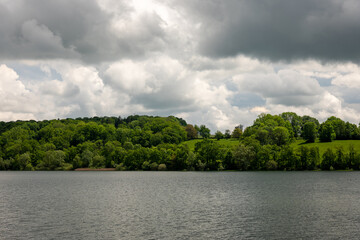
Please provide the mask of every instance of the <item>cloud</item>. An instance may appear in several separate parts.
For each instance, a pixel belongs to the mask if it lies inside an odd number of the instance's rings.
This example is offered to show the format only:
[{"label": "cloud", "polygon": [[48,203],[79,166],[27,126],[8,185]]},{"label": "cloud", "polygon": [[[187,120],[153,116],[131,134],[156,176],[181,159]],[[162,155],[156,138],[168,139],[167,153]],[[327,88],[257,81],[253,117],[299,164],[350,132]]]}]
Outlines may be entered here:
[{"label": "cloud", "polygon": [[360,47],[358,43],[360,39],[360,1],[352,0],[336,1],[321,0],[315,1],[311,0],[295,1],[281,0],[269,1],[265,0],[251,1],[243,1],[233,0],[227,1],[213,0],[209,1],[190,0],[186,1],[170,1],[182,10],[184,15],[200,26],[197,31],[199,38],[198,49],[202,54],[213,57],[227,57],[242,54],[259,58],[272,60],[317,59],[329,61],[360,61]]},{"label": "cloud", "polygon": [[17,117],[23,119],[35,118],[33,113],[36,112],[36,107],[32,105],[32,98],[31,93],[27,90],[22,82],[18,80],[18,76],[15,71],[9,68],[5,65],[0,65],[0,74],[1,78],[0,85],[0,103],[1,101],[0,110],[0,116],[2,120],[13,120],[12,117]]},{"label": "cloud", "polygon": [[29,1],[18,1],[14,2],[1,0],[0,5],[0,53],[1,59],[71,59],[96,64],[106,61],[143,56],[149,52],[162,50],[166,39],[161,18],[155,13],[137,13],[129,1],[107,1],[83,0],[43,1],[39,0]]},{"label": "cloud", "polygon": [[355,72],[357,73],[352,73],[344,75],[337,76],[337,77],[333,79],[331,83],[336,86],[341,86],[354,89],[359,89],[360,87],[360,72]]},{"label": "cloud", "polygon": [[360,121],[360,100],[358,96],[360,70],[359,63],[359,9],[360,2],[353,0],[286,1],[208,0],[163,1],[153,0],[144,1],[102,0],[24,1],[0,0],[0,58],[1,64],[0,97],[3,104],[0,108],[0,120],[30,119],[47,119],[69,117],[142,114],[183,117],[189,122],[195,124],[206,124],[212,131],[230,129],[239,124],[249,126],[260,112],[275,114],[288,111],[314,116],[322,120],[332,115],[353,121]]},{"label": "cloud", "polygon": [[239,89],[256,93],[269,101],[269,103],[276,104],[280,104],[288,106],[295,106],[310,105],[319,100],[318,97],[323,91],[318,82],[314,79],[304,76],[293,70],[281,70],[277,73],[273,72],[244,74],[238,75],[234,77],[234,81],[238,86]]}]

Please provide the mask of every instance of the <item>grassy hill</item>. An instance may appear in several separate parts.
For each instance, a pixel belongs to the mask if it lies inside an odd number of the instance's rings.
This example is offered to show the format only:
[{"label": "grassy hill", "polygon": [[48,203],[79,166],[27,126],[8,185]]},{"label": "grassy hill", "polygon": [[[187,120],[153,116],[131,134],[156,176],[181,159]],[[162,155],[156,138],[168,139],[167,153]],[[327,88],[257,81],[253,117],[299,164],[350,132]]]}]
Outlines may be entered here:
[{"label": "grassy hill", "polygon": [[[334,150],[338,148],[342,148],[346,153],[348,150],[350,145],[353,145],[355,150],[360,153],[360,140],[335,140],[332,142],[321,142],[317,139],[315,143],[305,143],[305,141],[301,139],[302,140],[297,140],[290,145],[296,150],[302,146],[311,147],[318,147],[319,149],[320,155],[321,155],[325,152],[327,148],[331,148]],[[220,139],[222,140],[211,139],[212,141],[216,141],[221,144],[225,146],[235,146],[239,145],[239,140],[235,139]],[[189,140],[182,143],[188,145],[191,151],[194,151],[196,143],[201,141],[204,139],[195,139],[193,140]]]},{"label": "grassy hill", "polygon": [[327,148],[331,148],[334,150],[338,148],[342,148],[346,153],[348,150],[350,145],[354,146],[355,151],[360,152],[360,140],[337,140],[330,142],[319,142],[319,140],[318,140],[314,143],[307,143],[306,144],[304,140],[296,140],[295,142],[290,145],[295,149],[300,148],[300,146],[314,147],[318,147],[319,149],[320,155],[321,155],[325,152]]},{"label": "grassy hill", "polygon": [[[239,140],[237,139],[222,139],[218,140],[214,139],[210,139],[210,140],[215,141],[225,146],[235,146],[239,145]],[[188,145],[190,150],[193,151],[195,150],[195,144],[198,142],[202,141],[204,139],[192,139],[194,140],[189,140],[182,143],[180,144],[184,144]]]}]

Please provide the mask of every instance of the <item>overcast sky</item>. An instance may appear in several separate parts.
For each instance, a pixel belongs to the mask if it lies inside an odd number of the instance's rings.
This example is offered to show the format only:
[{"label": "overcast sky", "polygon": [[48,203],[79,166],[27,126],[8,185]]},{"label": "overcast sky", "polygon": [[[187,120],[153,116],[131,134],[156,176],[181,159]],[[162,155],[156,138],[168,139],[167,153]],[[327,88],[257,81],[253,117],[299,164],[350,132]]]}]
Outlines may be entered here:
[{"label": "overcast sky", "polygon": [[206,124],[212,131],[230,129],[239,124],[247,126],[262,112],[276,114],[286,111],[293,111],[300,115],[311,115],[322,121],[332,115],[357,124],[360,120],[360,0],[181,0],[132,0],[0,0],[0,120],[5,121],[23,119],[39,120],[70,117],[99,116],[126,116],[134,114],[158,115],[162,116],[175,115],[193,124]]}]

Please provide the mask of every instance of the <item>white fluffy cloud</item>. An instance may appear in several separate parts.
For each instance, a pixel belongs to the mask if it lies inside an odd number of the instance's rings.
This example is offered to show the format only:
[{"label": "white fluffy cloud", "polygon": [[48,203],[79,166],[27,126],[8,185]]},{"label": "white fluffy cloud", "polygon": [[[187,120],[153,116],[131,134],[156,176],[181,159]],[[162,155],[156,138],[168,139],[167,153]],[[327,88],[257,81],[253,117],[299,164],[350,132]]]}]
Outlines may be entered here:
[{"label": "white fluffy cloud", "polygon": [[355,72],[344,75],[342,75],[338,76],[332,80],[332,84],[336,86],[340,86],[350,88],[360,89],[360,72]]},{"label": "white fluffy cloud", "polygon": [[[257,115],[263,112],[275,114],[292,110],[300,115],[310,115],[323,120],[332,115],[357,123],[360,119],[360,98],[357,93],[360,87],[360,68],[355,56],[358,46],[351,45],[353,41],[345,41],[356,49],[352,52],[347,47],[344,55],[335,49],[327,55],[324,49],[331,51],[332,43],[317,52],[309,48],[311,41],[307,37],[316,27],[306,26],[304,34],[296,34],[301,37],[299,45],[294,41],[285,21],[278,36],[269,29],[262,33],[282,41],[288,39],[288,44],[283,45],[284,49],[275,51],[279,46],[272,42],[265,46],[266,37],[238,33],[251,31],[250,26],[261,28],[256,21],[267,19],[266,15],[258,16],[245,13],[241,16],[230,15],[235,10],[231,7],[244,3],[214,1],[204,4],[199,1],[188,1],[182,2],[150,0],[145,2],[140,0],[124,1],[109,0],[93,1],[78,0],[74,1],[12,1],[0,0],[0,100],[0,120],[33,119],[44,119],[101,115],[124,116],[132,114],[173,115],[181,117],[194,124],[206,124],[212,131],[230,129],[239,124],[250,125]],[[335,23],[348,24],[348,31],[358,27],[350,21],[358,18],[354,8],[349,7],[353,1],[347,0],[344,4],[344,21],[339,18],[334,19]],[[330,25],[317,17],[311,21],[327,28],[326,34],[333,37],[337,26],[332,29]],[[316,4],[310,1],[299,3],[300,10],[310,16],[307,6],[322,6],[321,2]],[[260,7],[255,3],[242,5],[251,10]],[[302,16],[289,22],[299,24],[305,20]],[[298,54],[302,46],[306,46],[305,56]],[[289,9],[294,9],[287,3],[279,0]],[[334,2],[330,4],[331,9],[339,5]],[[283,20],[286,16],[281,13],[278,20]],[[300,59],[284,63],[284,59]],[[328,12],[320,7],[315,11]],[[268,8],[272,12],[277,13],[276,8]],[[263,48],[253,48],[261,44]],[[330,62],[331,58],[339,61]],[[277,59],[272,61],[262,59]]]}]

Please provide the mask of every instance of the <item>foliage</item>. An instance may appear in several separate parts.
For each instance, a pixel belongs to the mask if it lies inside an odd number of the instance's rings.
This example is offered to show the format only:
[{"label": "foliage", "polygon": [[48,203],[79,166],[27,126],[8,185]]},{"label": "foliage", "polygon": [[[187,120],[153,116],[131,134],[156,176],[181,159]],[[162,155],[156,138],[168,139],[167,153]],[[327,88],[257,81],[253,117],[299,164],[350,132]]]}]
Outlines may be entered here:
[{"label": "foliage", "polygon": [[[289,112],[278,115],[262,114],[255,120],[253,125],[248,127],[243,132],[241,125],[236,127],[231,135],[229,129],[224,133],[217,131],[211,140],[210,131],[205,125],[195,126],[188,124],[183,120],[172,116],[168,117],[155,117],[134,115],[126,118],[116,117],[102,117],[37,121],[0,122],[0,170],[71,170],[75,168],[116,168],[116,170],[142,170],[146,171],[169,170],[173,171],[196,170],[303,170],[360,169],[360,148],[358,142],[354,139],[360,139],[359,128],[355,125],[335,117],[331,117],[321,124],[314,118],[307,116],[299,116],[294,113]],[[203,137],[198,139],[198,133]]]},{"label": "foliage", "polygon": [[189,124],[187,124],[185,128],[185,130],[187,133],[187,138],[188,140],[197,138],[198,134],[198,131],[195,129],[193,125]]},{"label": "foliage", "polygon": [[336,138],[336,134],[334,130],[333,126],[330,122],[326,122],[320,125],[320,130],[319,137],[321,142],[330,142]]},{"label": "foliage", "polygon": [[219,140],[223,138],[224,138],[224,134],[222,132],[218,131],[216,131],[215,136],[216,139]]},{"label": "foliage", "polygon": [[315,142],[317,135],[317,127],[315,123],[313,122],[306,122],[303,127],[302,135],[304,140],[306,140],[308,143]]},{"label": "foliage", "polygon": [[199,130],[198,130],[201,137],[205,138],[209,138],[210,136],[210,129],[208,128],[204,125],[200,125],[200,126]]},{"label": "foliage", "polygon": [[237,138],[237,139],[241,137],[242,133],[242,129],[239,127],[235,127],[231,135],[232,138]]},{"label": "foliage", "polygon": [[246,137],[252,136],[259,140],[262,145],[272,144],[283,145],[288,143],[292,141],[294,137],[293,129],[290,122],[285,120],[281,117],[276,115],[264,114],[260,114],[258,118],[254,122],[254,124],[250,127],[246,128],[243,135]]},{"label": "foliage", "polygon": [[229,129],[225,130],[224,137],[224,138],[228,139],[231,138],[230,130]]}]

